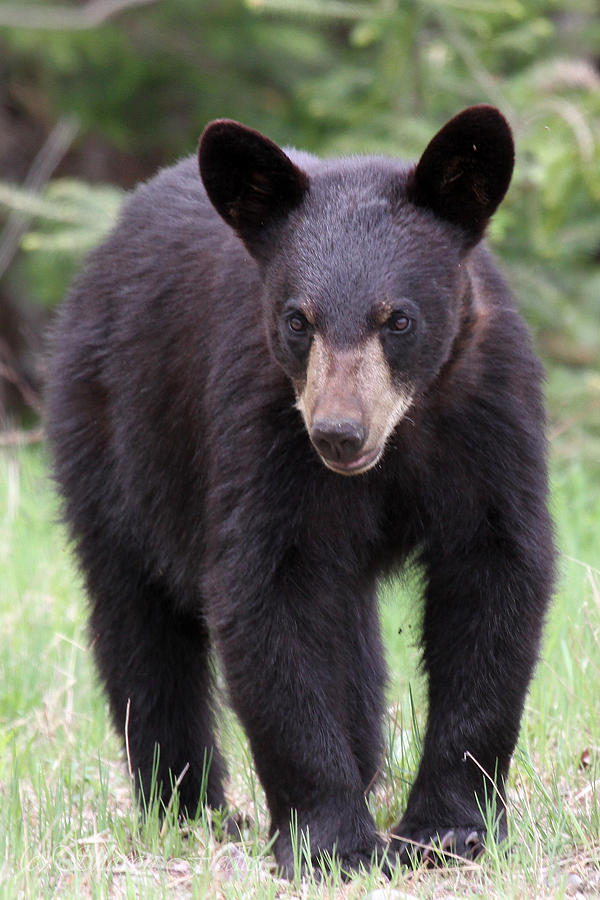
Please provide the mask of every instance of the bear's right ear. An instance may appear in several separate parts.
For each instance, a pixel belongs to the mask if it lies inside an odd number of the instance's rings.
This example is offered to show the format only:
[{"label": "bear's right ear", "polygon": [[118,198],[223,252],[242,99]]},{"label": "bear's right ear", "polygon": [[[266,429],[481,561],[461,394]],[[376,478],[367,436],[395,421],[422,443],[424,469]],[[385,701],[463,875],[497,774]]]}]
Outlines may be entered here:
[{"label": "bear's right ear", "polygon": [[514,163],[514,143],[509,125],[497,109],[486,104],[466,109],[448,122],[429,143],[409,180],[407,189],[409,198],[418,205],[429,209],[441,218],[460,226],[465,233],[468,245],[473,245],[481,238],[488,222],[503,198],[510,182]]},{"label": "bear's right ear", "polygon": [[300,204],[309,185],[308,176],[294,164],[276,144],[258,132],[231,120],[216,120],[205,128],[199,143],[199,169],[208,197],[218,213],[239,235],[253,255],[261,256],[261,235],[265,227],[286,216]]}]

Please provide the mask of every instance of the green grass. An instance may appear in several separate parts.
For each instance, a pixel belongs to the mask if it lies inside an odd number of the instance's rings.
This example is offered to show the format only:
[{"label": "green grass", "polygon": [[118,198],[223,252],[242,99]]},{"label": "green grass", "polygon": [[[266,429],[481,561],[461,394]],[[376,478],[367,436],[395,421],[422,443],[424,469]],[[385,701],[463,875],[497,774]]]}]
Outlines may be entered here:
[{"label": "green grass", "polygon": [[[44,448],[0,451],[0,898],[210,897],[298,897],[357,898],[384,885],[375,872],[343,885],[336,874],[322,885],[286,883],[275,878],[268,842],[266,809],[241,730],[230,714],[223,717],[222,738],[230,763],[229,799],[252,818],[243,842],[219,844],[210,821],[204,817],[186,834],[170,820],[162,830],[155,817],[144,823],[131,802],[131,787],[118,740],[110,728],[105,701],[95,679],[85,626],[85,603],[62,529],[55,522],[57,505],[48,484]],[[438,871],[397,872],[392,888],[420,897],[558,897],[600,893],[600,506],[600,430],[597,426],[599,389],[591,375],[585,409],[592,410],[592,427],[560,408],[551,428],[558,434],[553,464],[553,505],[561,550],[559,587],[548,621],[542,658],[528,699],[519,746],[511,773],[509,854],[492,847],[479,865],[449,867]],[[403,805],[419,756],[419,731],[423,723],[423,686],[418,674],[417,627],[410,625],[416,601],[409,587],[389,586],[384,592],[382,611],[392,677],[389,695],[389,755],[372,804],[379,826],[388,828]],[[568,397],[571,375],[566,371],[552,374],[550,396]]]}]

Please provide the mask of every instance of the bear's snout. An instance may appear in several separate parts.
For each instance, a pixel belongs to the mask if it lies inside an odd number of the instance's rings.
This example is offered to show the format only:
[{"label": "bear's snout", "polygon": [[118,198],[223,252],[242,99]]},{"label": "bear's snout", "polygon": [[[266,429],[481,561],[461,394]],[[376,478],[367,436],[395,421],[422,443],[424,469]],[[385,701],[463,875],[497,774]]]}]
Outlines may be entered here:
[{"label": "bear's snout", "polygon": [[320,419],[313,423],[310,436],[313,443],[321,456],[328,461],[335,463],[340,463],[344,464],[353,462],[358,458],[366,438],[366,429],[361,422],[351,419],[338,419],[329,418]]}]

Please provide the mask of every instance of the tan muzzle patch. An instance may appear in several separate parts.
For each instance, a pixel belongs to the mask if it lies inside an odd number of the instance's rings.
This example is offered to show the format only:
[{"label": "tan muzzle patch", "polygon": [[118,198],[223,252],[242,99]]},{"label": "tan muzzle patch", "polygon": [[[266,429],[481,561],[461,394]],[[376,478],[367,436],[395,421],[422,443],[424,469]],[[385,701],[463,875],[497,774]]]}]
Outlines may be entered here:
[{"label": "tan muzzle patch", "polygon": [[378,337],[374,335],[350,350],[339,351],[328,345],[318,333],[313,339],[309,356],[305,383],[298,395],[297,405],[303,416],[309,436],[326,466],[342,474],[361,474],[376,464],[382,454],[387,440],[410,406],[414,392],[408,384],[401,390],[394,383]]}]

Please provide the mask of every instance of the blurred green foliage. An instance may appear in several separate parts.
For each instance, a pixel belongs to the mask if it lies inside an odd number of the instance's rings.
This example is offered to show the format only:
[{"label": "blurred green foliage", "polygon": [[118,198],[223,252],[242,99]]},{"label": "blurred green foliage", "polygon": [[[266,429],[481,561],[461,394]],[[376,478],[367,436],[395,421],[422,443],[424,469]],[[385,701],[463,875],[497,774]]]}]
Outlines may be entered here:
[{"label": "blurred green foliage", "polygon": [[[0,28],[0,71],[13,90],[50,122],[65,114],[77,116],[81,135],[100,133],[121,150],[156,166],[193,151],[202,126],[214,116],[238,118],[276,139],[324,154],[370,152],[416,157],[443,121],[468,104],[483,102],[497,104],[511,121],[517,141],[517,165],[512,189],[491,227],[490,240],[501,255],[530,321],[556,358],[594,366],[599,355],[600,280],[600,20],[595,0],[348,0],[165,0],[127,10],[100,26],[86,30],[50,30],[22,27]],[[59,300],[68,268],[55,266],[54,283],[43,253],[75,255],[109,224],[117,206],[112,201],[97,211],[97,189],[80,186],[81,240],[76,237],[77,223],[54,221],[49,208],[22,243],[32,259],[27,268],[33,289],[38,290],[42,270],[45,301]],[[50,187],[47,200],[56,206],[56,188]],[[27,21],[28,0],[22,6],[23,26]],[[89,230],[92,210],[99,228]],[[5,191],[0,202],[12,205]]]}]

